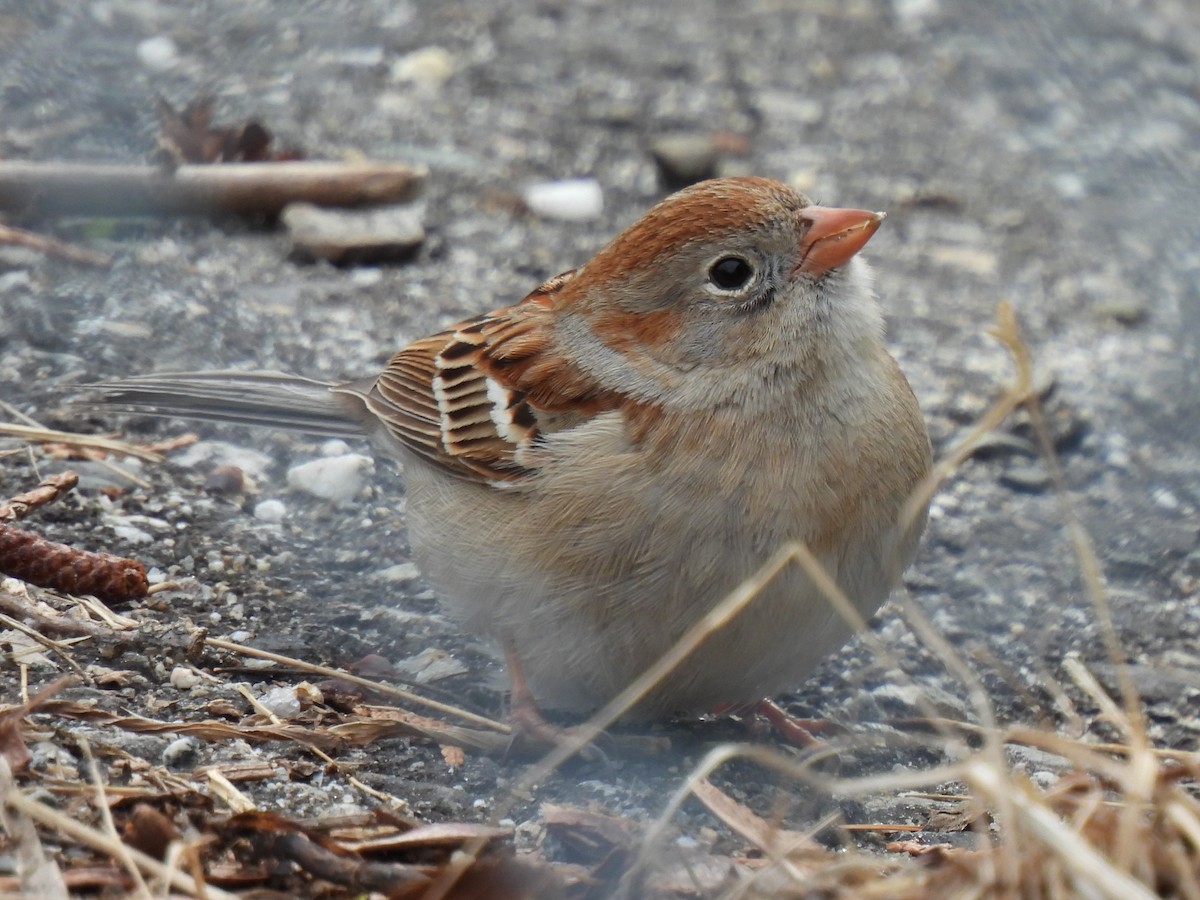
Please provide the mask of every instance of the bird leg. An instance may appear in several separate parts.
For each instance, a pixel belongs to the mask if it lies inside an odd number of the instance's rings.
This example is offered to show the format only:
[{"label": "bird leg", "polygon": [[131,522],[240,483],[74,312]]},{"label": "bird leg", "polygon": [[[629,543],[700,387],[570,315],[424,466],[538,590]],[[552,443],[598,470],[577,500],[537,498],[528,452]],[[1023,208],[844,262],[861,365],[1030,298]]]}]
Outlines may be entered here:
[{"label": "bird leg", "polygon": [[[509,719],[516,736],[524,739],[537,748],[549,748],[576,742],[571,729],[560,727],[546,720],[539,708],[525,678],[522,664],[513,644],[507,640],[503,641],[510,686]],[[591,762],[608,762],[608,756],[594,743],[588,743],[579,748],[579,755]]]}]

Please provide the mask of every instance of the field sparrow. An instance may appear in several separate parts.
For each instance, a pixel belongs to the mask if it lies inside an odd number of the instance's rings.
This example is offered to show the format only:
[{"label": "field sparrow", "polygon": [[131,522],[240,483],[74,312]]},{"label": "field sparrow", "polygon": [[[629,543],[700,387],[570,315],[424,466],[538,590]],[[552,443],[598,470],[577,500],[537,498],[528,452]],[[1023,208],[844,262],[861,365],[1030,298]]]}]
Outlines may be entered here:
[{"label": "field sparrow", "polygon": [[[129,410],[295,428],[326,436],[364,433],[403,464],[414,559],[441,599],[466,627],[490,633],[510,648],[541,706],[585,712],[602,705],[657,660],[691,625],[788,541],[805,541],[865,617],[876,611],[914,554],[925,516],[900,527],[900,509],[930,469],[930,443],[914,394],[883,343],[883,324],[867,267],[856,255],[883,221],[880,213],[816,206],[780,182],[748,177],[702,182],[662,201],[579,268],[552,278],[515,305],[476,317],[401,349],[378,377],[337,386],[277,373],[216,372],[145,376],[99,386],[103,402]],[[647,718],[754,701],[795,686],[849,635],[849,629],[797,567],[791,567],[641,701],[632,715]]]}]

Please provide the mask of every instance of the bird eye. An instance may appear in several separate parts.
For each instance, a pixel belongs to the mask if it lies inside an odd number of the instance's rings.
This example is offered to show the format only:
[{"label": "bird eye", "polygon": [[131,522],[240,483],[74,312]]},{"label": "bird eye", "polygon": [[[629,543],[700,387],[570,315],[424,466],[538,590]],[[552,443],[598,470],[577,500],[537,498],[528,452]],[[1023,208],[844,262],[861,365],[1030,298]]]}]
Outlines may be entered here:
[{"label": "bird eye", "polygon": [[746,260],[736,256],[726,256],[713,263],[709,270],[708,277],[712,284],[722,290],[730,291],[743,288],[750,282],[754,275],[754,269]]}]

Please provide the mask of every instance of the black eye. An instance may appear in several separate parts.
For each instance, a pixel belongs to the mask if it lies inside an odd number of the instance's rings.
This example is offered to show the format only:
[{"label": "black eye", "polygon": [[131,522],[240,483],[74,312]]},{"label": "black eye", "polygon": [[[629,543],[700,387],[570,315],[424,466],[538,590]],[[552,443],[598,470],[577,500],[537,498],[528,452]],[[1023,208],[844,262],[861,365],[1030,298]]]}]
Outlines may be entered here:
[{"label": "black eye", "polygon": [[720,259],[711,266],[708,273],[711,283],[722,290],[736,290],[744,287],[750,282],[754,275],[754,269],[746,260],[735,256],[728,256]]}]

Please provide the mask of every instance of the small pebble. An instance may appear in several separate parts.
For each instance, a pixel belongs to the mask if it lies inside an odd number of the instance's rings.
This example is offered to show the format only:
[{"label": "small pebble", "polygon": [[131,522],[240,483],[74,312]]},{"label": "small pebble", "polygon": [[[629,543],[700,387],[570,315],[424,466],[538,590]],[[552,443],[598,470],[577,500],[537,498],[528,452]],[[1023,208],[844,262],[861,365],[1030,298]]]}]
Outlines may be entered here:
[{"label": "small pebble", "polygon": [[331,439],[323,443],[320,448],[320,454],[324,457],[336,457],[345,455],[351,452],[350,446],[344,440],[338,439]]},{"label": "small pebble", "polygon": [[190,690],[201,682],[203,679],[188,667],[178,666],[172,669],[170,677],[170,682],[172,686],[181,691]]},{"label": "small pebble", "polygon": [[999,482],[1012,490],[1024,493],[1037,494],[1044,492],[1050,485],[1050,479],[1048,473],[1041,467],[1037,466],[1017,464],[1009,467],[999,476]]},{"label": "small pebble", "polygon": [[171,742],[164,750],[162,756],[163,764],[169,767],[179,767],[185,765],[197,754],[197,744],[191,737],[181,737]]},{"label": "small pebble", "polygon": [[1180,507],[1180,503],[1176,495],[1166,488],[1157,488],[1152,493],[1152,498],[1156,504],[1161,508],[1168,511],[1176,511]]},{"label": "small pebble", "polygon": [[402,583],[412,581],[420,577],[420,573],[415,564],[408,562],[393,565],[374,573],[372,577],[385,581],[397,583]]},{"label": "small pebble", "polygon": [[351,274],[351,280],[356,287],[365,288],[373,286],[381,282],[383,278],[383,273],[381,269],[377,267],[361,267],[353,270]]},{"label": "small pebble", "polygon": [[142,40],[136,47],[136,55],[140,63],[146,68],[153,72],[164,72],[173,68],[178,62],[178,47],[170,37],[162,35]]},{"label": "small pebble", "polygon": [[431,46],[413,51],[398,59],[391,66],[391,79],[396,82],[411,83],[430,89],[440,88],[455,72],[456,64],[453,55],[443,47]]},{"label": "small pebble", "polygon": [[301,703],[294,687],[276,687],[258,698],[260,704],[274,715],[282,719],[291,719],[301,712]]},{"label": "small pebble", "polygon": [[282,501],[272,499],[262,501],[255,505],[253,513],[254,517],[261,521],[273,523],[278,523],[283,521],[287,514],[287,507]]},{"label": "small pebble", "polygon": [[245,488],[245,476],[241,468],[231,465],[222,465],[214,469],[206,478],[203,484],[203,490],[209,494],[226,495],[240,494]]},{"label": "small pebble", "polygon": [[115,535],[127,543],[137,545],[145,545],[154,542],[154,537],[144,530],[132,526],[118,525],[113,525],[112,529]]},{"label": "small pebble", "polygon": [[350,453],[339,456],[321,458],[294,466],[287,472],[287,483],[293,488],[336,503],[346,502],[354,498],[364,486],[368,477],[373,470],[373,460],[369,457],[359,454]]},{"label": "small pebble", "polygon": [[541,217],[565,221],[588,221],[598,219],[603,210],[603,193],[600,185],[594,178],[579,178],[531,185],[524,192],[523,199],[530,210]]},{"label": "small pebble", "polygon": [[337,265],[349,266],[403,261],[412,257],[425,240],[421,207],[413,204],[384,206],[372,209],[346,210],[324,209],[308,203],[292,203],[285,208],[281,216],[292,240],[292,255],[302,260],[326,260]]},{"label": "small pebble", "polygon": [[716,176],[721,155],[718,146],[710,134],[690,132],[673,132],[662,135],[651,144],[650,151],[658,168],[661,180],[667,188],[677,189]]}]

